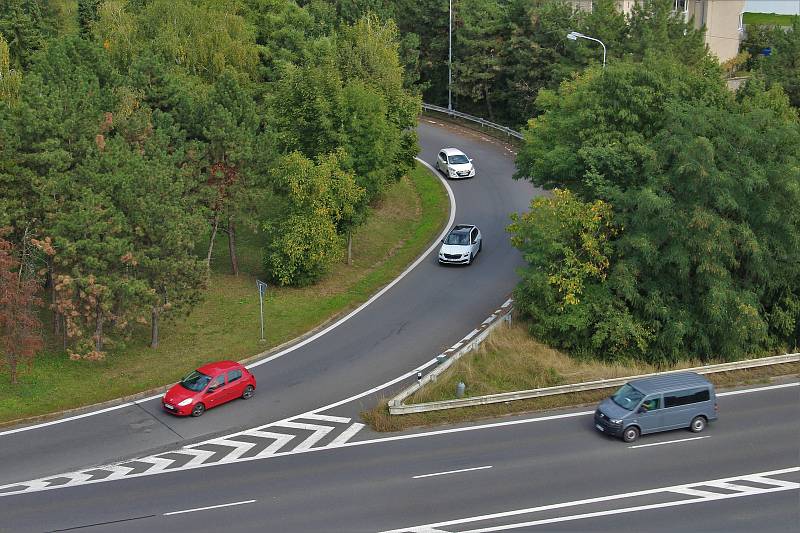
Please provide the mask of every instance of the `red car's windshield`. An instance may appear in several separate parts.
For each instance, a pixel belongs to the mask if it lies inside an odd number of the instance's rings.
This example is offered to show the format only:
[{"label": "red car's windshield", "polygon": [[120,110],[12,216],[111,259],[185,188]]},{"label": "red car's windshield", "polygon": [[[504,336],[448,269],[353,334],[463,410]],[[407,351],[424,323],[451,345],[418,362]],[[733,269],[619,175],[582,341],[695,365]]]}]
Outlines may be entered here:
[{"label": "red car's windshield", "polygon": [[180,384],[187,389],[196,392],[203,391],[210,381],[211,377],[195,370],[181,380]]}]

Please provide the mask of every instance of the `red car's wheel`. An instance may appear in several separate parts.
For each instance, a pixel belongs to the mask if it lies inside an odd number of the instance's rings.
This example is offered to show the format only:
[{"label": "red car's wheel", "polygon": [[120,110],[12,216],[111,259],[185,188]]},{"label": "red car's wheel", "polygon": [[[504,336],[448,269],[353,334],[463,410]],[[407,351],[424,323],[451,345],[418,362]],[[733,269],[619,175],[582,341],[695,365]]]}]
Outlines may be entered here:
[{"label": "red car's wheel", "polygon": [[204,404],[202,403],[197,403],[194,407],[191,413],[191,416],[195,417],[199,417],[200,416],[204,413],[206,409]]},{"label": "red car's wheel", "polygon": [[245,400],[249,399],[253,396],[254,392],[254,388],[252,385],[248,385],[243,392],[241,397]]}]

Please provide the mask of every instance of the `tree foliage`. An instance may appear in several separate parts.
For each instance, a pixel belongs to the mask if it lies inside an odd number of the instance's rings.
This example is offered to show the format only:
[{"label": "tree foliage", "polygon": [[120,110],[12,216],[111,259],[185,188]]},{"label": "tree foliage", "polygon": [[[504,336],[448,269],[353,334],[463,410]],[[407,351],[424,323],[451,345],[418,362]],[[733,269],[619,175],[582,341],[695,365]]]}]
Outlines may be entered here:
[{"label": "tree foliage", "polygon": [[[558,345],[611,358],[637,357],[660,363],[691,356],[706,359],[719,356],[734,359],[748,354],[794,346],[798,341],[798,264],[799,220],[792,205],[800,200],[800,177],[798,169],[800,125],[782,95],[754,85],[735,102],[719,78],[667,58],[646,57],[643,65],[617,62],[602,72],[594,69],[563,85],[557,93],[544,91],[536,102],[546,113],[530,122],[518,160],[519,174],[540,186],[570,188],[585,202],[601,200],[613,206],[613,220],[620,233],[611,239],[607,279],[587,289],[578,305],[565,305],[560,317],[575,328],[567,332],[551,318],[542,318],[557,300],[535,299],[543,290],[534,261],[517,293],[528,305],[526,312],[537,318],[537,333]],[[573,224],[582,218],[572,215]]]},{"label": "tree foliage", "polygon": [[41,305],[40,293],[41,287],[37,279],[26,275],[24,262],[18,257],[18,251],[15,246],[4,238],[8,231],[6,227],[0,234],[0,350],[4,354],[0,361],[8,370],[12,386],[17,384],[20,367],[24,365],[30,366],[36,354],[43,347],[43,339],[41,333],[41,323],[37,315],[37,306]]},{"label": "tree foliage", "polygon": [[[788,27],[768,27],[756,25],[748,26],[746,39],[742,43],[741,48],[750,53],[751,59],[748,66],[767,81],[768,85],[780,85],[795,108],[800,108],[800,16],[792,17],[792,25]],[[766,48],[770,48],[770,54],[766,57],[763,53]]]}]

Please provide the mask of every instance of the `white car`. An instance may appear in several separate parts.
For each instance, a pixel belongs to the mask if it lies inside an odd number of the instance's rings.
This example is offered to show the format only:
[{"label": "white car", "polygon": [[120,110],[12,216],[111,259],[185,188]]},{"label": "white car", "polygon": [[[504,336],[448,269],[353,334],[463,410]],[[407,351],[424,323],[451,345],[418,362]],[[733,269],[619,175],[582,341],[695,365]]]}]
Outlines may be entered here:
[{"label": "white car", "polygon": [[475,169],[472,163],[472,159],[468,158],[463,152],[455,148],[442,148],[437,155],[436,168],[449,178],[469,178],[475,176]]},{"label": "white car", "polygon": [[439,264],[464,264],[469,265],[481,250],[482,246],[482,236],[480,230],[474,225],[461,224],[455,226],[442,241],[442,245],[439,252],[438,258]]}]

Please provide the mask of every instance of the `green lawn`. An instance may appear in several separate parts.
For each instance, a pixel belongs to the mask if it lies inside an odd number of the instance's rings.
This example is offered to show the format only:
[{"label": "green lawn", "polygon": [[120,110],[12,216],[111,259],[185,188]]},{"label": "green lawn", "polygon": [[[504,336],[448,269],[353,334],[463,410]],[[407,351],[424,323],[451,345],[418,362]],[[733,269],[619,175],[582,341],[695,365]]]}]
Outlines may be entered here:
[{"label": "green lawn", "polygon": [[743,23],[746,24],[774,25],[779,26],[792,26],[792,19],[798,15],[784,15],[772,13],[743,13]]},{"label": "green lawn", "polygon": [[260,236],[241,230],[237,237],[241,276],[229,275],[228,244],[224,234],[216,241],[211,282],[204,301],[186,317],[161,324],[161,346],[156,350],[149,349],[149,328],[143,325],[125,345],[112,347],[104,361],[70,361],[51,339],[50,348],[39,356],[30,370],[22,373],[19,386],[13,388],[8,385],[8,374],[0,373],[0,423],[12,420],[104,401],[174,382],[189,370],[207,361],[224,358],[240,360],[292,339],[339,313],[355,307],[393,279],[426,248],[446,223],[449,205],[446,192],[439,181],[418,164],[409,177],[396,184],[375,209],[370,219],[353,237],[353,265],[339,264],[319,284],[301,289],[269,287],[264,306],[266,343],[259,343],[259,304],[254,279],[262,273]]}]

